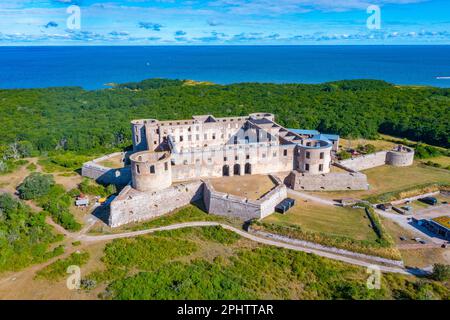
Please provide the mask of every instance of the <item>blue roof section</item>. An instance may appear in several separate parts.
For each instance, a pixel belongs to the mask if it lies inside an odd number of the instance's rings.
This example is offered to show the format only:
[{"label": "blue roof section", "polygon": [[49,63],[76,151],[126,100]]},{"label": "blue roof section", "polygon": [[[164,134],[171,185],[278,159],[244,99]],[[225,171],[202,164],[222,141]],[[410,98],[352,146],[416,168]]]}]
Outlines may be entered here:
[{"label": "blue roof section", "polygon": [[333,134],[321,134],[321,136],[329,140],[333,141],[337,141],[339,139],[339,135]]},{"label": "blue roof section", "polygon": [[321,133],[320,132],[316,130],[299,129],[286,129],[293,132],[297,134],[313,135],[317,135]]},{"label": "blue roof section", "polygon": [[333,134],[323,134],[316,130],[300,129],[286,129],[297,134],[304,135],[312,135],[314,139],[325,140],[331,141],[335,141],[339,140],[339,135]]}]

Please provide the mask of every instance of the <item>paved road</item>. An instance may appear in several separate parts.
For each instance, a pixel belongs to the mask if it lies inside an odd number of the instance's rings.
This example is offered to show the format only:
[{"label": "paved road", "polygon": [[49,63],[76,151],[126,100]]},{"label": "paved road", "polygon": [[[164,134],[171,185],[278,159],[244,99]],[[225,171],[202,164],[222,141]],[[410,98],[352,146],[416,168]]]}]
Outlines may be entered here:
[{"label": "paved road", "polygon": [[431,234],[424,229],[420,229],[412,224],[407,219],[412,217],[410,216],[403,215],[392,213],[377,209],[375,210],[378,214],[383,217],[391,220],[395,222],[405,229],[408,230],[417,235],[418,237],[438,245],[441,245],[446,242],[446,241],[435,236],[429,235]]},{"label": "paved road", "polygon": [[399,267],[391,267],[382,265],[378,265],[361,260],[349,257],[300,246],[293,245],[256,236],[234,227],[216,222],[204,222],[200,221],[198,222],[192,222],[175,224],[167,226],[131,232],[116,234],[92,236],[86,235],[79,235],[75,237],[75,239],[86,242],[106,241],[121,238],[133,237],[161,231],[192,227],[220,226],[225,229],[229,230],[238,234],[243,237],[259,243],[283,248],[298,251],[315,254],[324,257],[364,267],[369,267],[378,266],[382,272],[386,272],[406,274],[411,274],[407,270]]}]

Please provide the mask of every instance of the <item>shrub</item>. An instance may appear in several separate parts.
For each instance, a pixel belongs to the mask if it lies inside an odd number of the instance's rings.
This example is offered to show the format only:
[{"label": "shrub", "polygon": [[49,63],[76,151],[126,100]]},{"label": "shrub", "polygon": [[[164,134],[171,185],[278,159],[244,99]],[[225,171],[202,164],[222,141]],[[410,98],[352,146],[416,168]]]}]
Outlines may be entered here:
[{"label": "shrub", "polygon": [[60,279],[66,275],[67,275],[67,268],[72,265],[80,267],[84,265],[88,262],[90,256],[88,252],[76,252],[71,254],[68,258],[64,259],[59,259],[55,262],[47,266],[36,273],[36,278],[51,280],[55,281]]},{"label": "shrub", "polygon": [[420,144],[417,144],[415,147],[415,157],[419,159],[424,159],[428,158],[435,157],[442,155],[442,152],[437,148],[432,146]]},{"label": "shrub", "polygon": [[79,185],[79,189],[82,193],[92,195],[104,196],[108,196],[117,192],[117,190],[115,186],[114,185],[110,185],[104,186],[95,182],[90,179],[86,178],[84,178],[82,182]]},{"label": "shrub", "polygon": [[450,265],[438,264],[434,264],[433,266],[433,270],[431,275],[432,279],[439,281],[446,281],[450,280]]},{"label": "shrub", "polygon": [[343,150],[339,152],[338,151],[337,155],[339,159],[343,160],[350,159],[351,157],[351,153],[348,152],[344,150]]},{"label": "shrub", "polygon": [[32,211],[27,205],[8,194],[0,194],[0,272],[8,270],[15,271],[19,270],[33,263],[37,263],[42,262],[50,258],[61,254],[61,249],[58,245],[53,251],[48,251],[50,244],[61,240],[61,236],[54,234],[51,227],[45,223],[45,215],[41,212],[37,213]]},{"label": "shrub", "polygon": [[62,185],[55,185],[50,188],[49,192],[38,199],[39,205],[43,207],[43,209],[51,215],[54,221],[62,226],[66,229],[70,231],[77,231],[81,229],[81,224],[78,223],[70,211],[70,206],[74,198],[68,193],[67,193]]},{"label": "shrub", "polygon": [[25,179],[19,186],[17,189],[19,193],[21,199],[29,200],[32,199],[36,199],[41,196],[45,195],[49,192],[51,187],[55,184],[53,176],[40,173],[33,173],[28,176]]}]

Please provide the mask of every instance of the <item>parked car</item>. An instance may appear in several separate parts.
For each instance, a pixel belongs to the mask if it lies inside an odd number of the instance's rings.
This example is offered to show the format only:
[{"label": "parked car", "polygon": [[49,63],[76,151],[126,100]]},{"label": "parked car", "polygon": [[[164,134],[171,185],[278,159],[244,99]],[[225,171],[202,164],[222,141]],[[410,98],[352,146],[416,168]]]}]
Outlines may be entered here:
[{"label": "parked car", "polygon": [[378,203],[377,208],[385,211],[388,210],[392,209],[392,204],[388,203],[381,203],[383,204],[379,204]]},{"label": "parked car", "polygon": [[437,200],[435,197],[425,197],[418,200],[420,201],[427,204],[432,205],[436,205],[438,201]]}]

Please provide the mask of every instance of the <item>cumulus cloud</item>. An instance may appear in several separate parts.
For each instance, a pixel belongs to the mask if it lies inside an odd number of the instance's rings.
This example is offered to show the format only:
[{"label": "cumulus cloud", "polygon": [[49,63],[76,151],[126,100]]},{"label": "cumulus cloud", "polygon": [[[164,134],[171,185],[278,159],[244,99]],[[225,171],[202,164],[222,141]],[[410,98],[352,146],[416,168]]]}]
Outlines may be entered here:
[{"label": "cumulus cloud", "polygon": [[143,28],[148,30],[157,31],[161,31],[161,28],[164,26],[158,23],[146,22],[139,22],[138,24],[139,28]]}]

